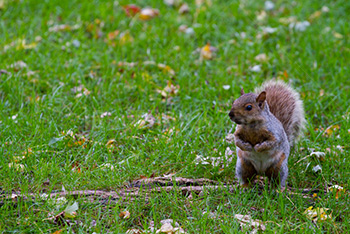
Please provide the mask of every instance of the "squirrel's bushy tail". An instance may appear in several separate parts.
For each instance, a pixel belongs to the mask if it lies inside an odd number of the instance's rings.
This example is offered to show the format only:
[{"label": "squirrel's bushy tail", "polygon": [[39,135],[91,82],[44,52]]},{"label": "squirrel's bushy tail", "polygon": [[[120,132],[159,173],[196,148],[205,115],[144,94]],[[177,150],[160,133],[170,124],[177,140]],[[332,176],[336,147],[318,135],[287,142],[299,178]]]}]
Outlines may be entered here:
[{"label": "squirrel's bushy tail", "polygon": [[306,120],[305,122],[303,103],[300,98],[299,92],[297,92],[287,84],[281,81],[270,80],[266,82],[260,87],[254,91],[258,94],[263,91],[266,91],[267,96],[266,99],[269,106],[270,112],[274,114],[277,119],[281,122],[283,126],[291,146],[296,143],[303,130],[305,125]]}]

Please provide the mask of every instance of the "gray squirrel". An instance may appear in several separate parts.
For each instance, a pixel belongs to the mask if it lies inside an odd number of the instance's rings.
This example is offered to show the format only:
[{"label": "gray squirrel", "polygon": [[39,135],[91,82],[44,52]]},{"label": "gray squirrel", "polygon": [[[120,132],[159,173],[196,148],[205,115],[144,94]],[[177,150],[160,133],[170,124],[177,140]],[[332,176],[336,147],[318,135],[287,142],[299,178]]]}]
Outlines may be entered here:
[{"label": "gray squirrel", "polygon": [[247,187],[249,183],[257,175],[266,175],[271,180],[279,182],[282,191],[285,189],[288,172],[288,159],[292,145],[296,144],[304,128],[305,122],[303,104],[298,93],[288,85],[281,81],[270,80],[264,83],[262,86],[255,89],[255,93],[244,93],[243,88],[241,91],[241,96],[233,102],[229,115],[230,119],[237,124],[234,136],[237,154],[236,175],[243,187]]}]

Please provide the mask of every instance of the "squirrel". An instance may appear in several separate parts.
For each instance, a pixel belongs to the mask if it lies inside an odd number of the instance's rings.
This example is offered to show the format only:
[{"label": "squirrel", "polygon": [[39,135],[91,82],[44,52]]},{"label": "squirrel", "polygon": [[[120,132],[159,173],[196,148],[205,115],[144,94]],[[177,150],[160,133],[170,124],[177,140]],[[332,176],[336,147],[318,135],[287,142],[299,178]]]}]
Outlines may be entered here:
[{"label": "squirrel", "polygon": [[241,96],[233,102],[229,115],[230,119],[237,124],[234,134],[234,139],[237,153],[236,176],[243,187],[249,186],[249,182],[253,180],[256,175],[264,175],[268,177],[270,181],[275,181],[280,184],[281,191],[284,191],[288,174],[288,159],[290,152],[292,146],[296,144],[305,126],[305,122],[303,103],[298,92],[297,92],[287,84],[281,81],[270,80],[262,84],[262,86],[255,89],[255,93],[244,93],[243,87],[241,90]]}]

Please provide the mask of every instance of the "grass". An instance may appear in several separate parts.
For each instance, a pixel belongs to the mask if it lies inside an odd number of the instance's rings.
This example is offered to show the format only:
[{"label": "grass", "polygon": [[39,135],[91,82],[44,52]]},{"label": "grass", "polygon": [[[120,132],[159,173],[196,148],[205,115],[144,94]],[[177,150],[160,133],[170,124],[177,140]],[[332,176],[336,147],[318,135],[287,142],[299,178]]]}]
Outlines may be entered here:
[{"label": "grass", "polygon": [[[350,2],[345,0],[333,1],[275,1],[275,9],[267,12],[263,21],[256,18],[264,9],[264,1],[206,1],[198,7],[193,0],[189,2],[190,12],[180,16],[177,7],[169,7],[161,1],[134,1],[140,7],[150,6],[159,9],[160,15],[148,21],[139,20],[138,16],[127,17],[121,6],[131,3],[127,1],[5,1],[0,12],[0,69],[8,71],[0,75],[0,169],[0,191],[4,194],[14,191],[42,194],[62,189],[71,190],[97,189],[115,190],[142,176],[160,176],[171,173],[188,178],[209,178],[228,184],[234,181],[234,161],[227,166],[196,165],[195,156],[216,157],[224,154],[226,147],[236,147],[223,140],[233,127],[227,115],[232,100],[238,97],[240,88],[251,91],[265,80],[274,77],[290,82],[300,92],[303,99],[308,123],[305,135],[290,159],[288,185],[295,189],[310,188],[324,189],[331,185],[339,185],[349,190],[350,164],[348,159],[350,135],[349,106],[350,94],[349,67],[349,40]],[[78,201],[79,208],[72,225],[57,224],[45,219],[64,210],[66,204],[56,205],[55,200],[41,199],[11,201],[3,199],[0,205],[0,231],[7,233],[51,233],[58,231],[80,233],[90,232],[103,233],[109,232],[120,233],[132,228],[146,229],[152,220],[159,229],[161,220],[170,218],[177,222],[189,233],[237,233],[240,229],[239,224],[234,218],[235,214],[248,214],[263,221],[268,233],[318,232],[343,233],[350,228],[348,221],[350,214],[348,193],[337,198],[335,193],[320,194],[315,198],[287,194],[281,195],[272,190],[253,188],[244,192],[240,190],[231,192],[224,188],[217,190],[210,190],[201,197],[195,196],[191,201],[175,192],[155,194],[147,201],[140,199],[127,204],[92,202],[82,198],[66,197],[70,201]],[[333,218],[314,224],[302,213],[310,206],[328,208]],[[312,23],[304,31],[294,30],[280,20],[295,16],[298,22],[308,20]],[[214,59],[200,61],[197,49],[205,46],[208,42],[217,49]],[[307,158],[298,162],[309,154],[310,148],[327,153],[324,161],[320,162]],[[157,119],[152,127],[141,126],[147,112]],[[178,30],[182,24],[193,28],[195,34],[189,35]],[[317,17],[310,16],[325,5],[330,9]],[[131,211],[130,219],[119,218],[119,213],[125,210]],[[170,82],[178,92],[161,92]],[[278,28],[273,34],[263,34],[263,27]],[[267,54],[268,60],[261,62],[255,60],[256,55]],[[64,31],[53,30],[55,25],[70,25]],[[323,172],[314,174],[311,169],[319,163]],[[250,67],[261,64],[261,72],[252,72]],[[157,67],[159,63],[167,65],[174,70],[175,76],[167,68]],[[324,130],[331,126],[340,127],[324,135]],[[107,34],[116,30],[120,32],[114,39]],[[15,66],[17,61],[24,61],[26,67]],[[210,217],[209,212],[215,213],[216,218]],[[144,63],[151,60],[157,65]],[[139,63],[131,66],[124,63]],[[227,91],[223,85],[231,86]]]}]

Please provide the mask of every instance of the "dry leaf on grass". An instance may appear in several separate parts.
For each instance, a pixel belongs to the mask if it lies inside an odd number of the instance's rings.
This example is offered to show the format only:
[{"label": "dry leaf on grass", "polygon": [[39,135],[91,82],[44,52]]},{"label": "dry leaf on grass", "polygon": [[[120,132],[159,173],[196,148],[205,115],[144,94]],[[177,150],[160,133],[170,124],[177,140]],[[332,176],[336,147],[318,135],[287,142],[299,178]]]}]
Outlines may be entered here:
[{"label": "dry leaf on grass", "polygon": [[159,16],[159,10],[157,9],[146,7],[148,8],[143,8],[140,13],[139,18],[144,21],[149,20],[158,16]]},{"label": "dry leaf on grass", "polygon": [[316,165],[316,166],[312,168],[312,171],[315,173],[322,172],[322,167],[320,165]]},{"label": "dry leaf on grass", "polygon": [[328,188],[330,192],[335,192],[335,198],[337,199],[345,194],[345,191],[343,187],[338,185],[334,185],[332,186],[331,186]]},{"label": "dry leaf on grass", "polygon": [[183,3],[179,9],[179,11],[178,9],[179,14],[185,14],[189,12],[190,10],[189,5],[187,3]]},{"label": "dry leaf on grass", "polygon": [[141,230],[137,229],[128,229],[126,232],[126,234],[140,234],[145,233]]},{"label": "dry leaf on grass", "polygon": [[244,231],[248,229],[253,229],[251,233],[256,233],[259,231],[265,231],[266,229],[265,225],[259,220],[253,220],[250,215],[246,215],[236,214],[234,217],[237,219],[240,224],[242,231]]},{"label": "dry leaf on grass", "polygon": [[210,45],[210,43],[207,43],[205,46],[200,49],[200,61],[205,60],[209,60],[214,58],[215,54],[215,53],[217,50],[218,49]]},{"label": "dry leaf on grass", "polygon": [[[326,129],[323,134],[323,136],[327,136],[327,137],[331,136],[334,132],[340,129],[340,126],[337,124],[330,126],[327,128]],[[322,128],[321,129],[322,131]]]},{"label": "dry leaf on grass", "polygon": [[125,32],[120,33],[119,38],[119,43],[120,45],[124,45],[130,43],[134,41],[134,39],[130,33],[129,31],[125,31]]},{"label": "dry leaf on grass", "polygon": [[325,157],[326,154],[323,152],[313,152],[309,155],[312,156],[313,156],[321,161],[324,161]]},{"label": "dry leaf on grass", "polygon": [[329,210],[329,208],[313,208],[313,206],[311,206],[304,211],[304,216],[305,214],[307,218],[315,222],[318,222],[327,220],[332,219],[332,218],[331,214],[328,214],[325,212]]},{"label": "dry leaf on grass", "polygon": [[59,24],[61,25],[56,25],[49,27],[48,31],[51,32],[56,32],[67,31],[71,31],[79,29],[81,26],[77,24],[72,26],[65,24]]},{"label": "dry leaf on grass", "polygon": [[8,164],[9,168],[13,168],[17,171],[19,172],[23,172],[25,168],[26,167],[22,164],[16,163],[10,163]]},{"label": "dry leaf on grass", "polygon": [[262,65],[255,65],[249,68],[249,70],[253,72],[256,72],[257,73],[262,71],[261,66]]},{"label": "dry leaf on grass", "polygon": [[[165,220],[161,220],[161,224],[162,224],[161,228],[156,231],[156,233],[160,233],[175,234],[186,233],[180,226],[177,222],[175,222],[171,219],[167,219]],[[172,226],[174,225],[175,227]]]},{"label": "dry leaf on grass", "polygon": [[141,11],[141,8],[137,6],[134,4],[131,4],[123,6],[122,7],[127,16],[131,17],[134,16]]},{"label": "dry leaf on grass", "polygon": [[260,54],[257,55],[257,57],[256,55],[254,59],[259,62],[267,62],[268,60],[268,58],[266,54],[264,53]]},{"label": "dry leaf on grass", "polygon": [[139,129],[147,128],[151,128],[155,125],[156,121],[156,118],[150,113],[146,113],[142,115],[140,120],[139,120],[133,125],[136,127],[141,128]]},{"label": "dry leaf on grass", "polygon": [[111,113],[109,112],[105,112],[101,114],[100,117],[103,118],[107,116],[111,116]]},{"label": "dry leaf on grass", "polygon": [[99,166],[101,169],[108,169],[113,171],[115,168],[115,166],[109,163],[104,163]]},{"label": "dry leaf on grass", "polygon": [[188,35],[193,35],[195,32],[193,28],[191,27],[186,26],[188,25],[180,25],[178,30],[181,32],[182,32]]},{"label": "dry leaf on grass", "polygon": [[120,219],[121,218],[126,219],[130,218],[130,212],[127,210],[124,211],[119,214]]},{"label": "dry leaf on grass", "polygon": [[310,24],[308,21],[303,21],[301,22],[293,22],[289,24],[289,28],[292,29],[296,30],[294,31],[298,31],[302,32],[306,30],[308,26],[309,28]]}]

